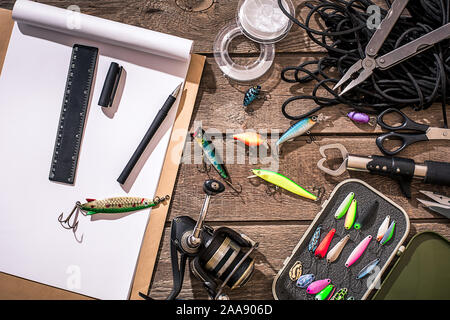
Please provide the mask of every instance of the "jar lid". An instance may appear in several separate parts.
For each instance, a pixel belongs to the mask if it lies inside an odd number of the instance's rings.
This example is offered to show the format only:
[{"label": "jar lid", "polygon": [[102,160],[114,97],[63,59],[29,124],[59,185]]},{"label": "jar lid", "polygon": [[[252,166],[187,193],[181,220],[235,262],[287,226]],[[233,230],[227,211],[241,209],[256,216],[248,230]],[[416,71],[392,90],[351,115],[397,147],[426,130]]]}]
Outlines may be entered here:
[{"label": "jar lid", "polygon": [[[293,23],[281,10],[277,0],[240,0],[237,12],[237,24],[246,37],[254,41],[260,43],[274,43],[283,39],[288,33]],[[282,0],[283,7],[293,16],[295,16],[295,10],[291,0]]]}]

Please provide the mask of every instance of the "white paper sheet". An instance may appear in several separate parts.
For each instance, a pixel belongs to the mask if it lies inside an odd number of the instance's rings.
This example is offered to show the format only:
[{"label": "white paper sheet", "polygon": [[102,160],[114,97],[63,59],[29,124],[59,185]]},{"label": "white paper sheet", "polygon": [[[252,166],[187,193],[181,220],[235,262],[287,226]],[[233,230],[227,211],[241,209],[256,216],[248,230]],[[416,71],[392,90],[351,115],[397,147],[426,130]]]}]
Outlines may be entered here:
[{"label": "white paper sheet", "polygon": [[[0,271],[53,286],[102,299],[124,299],[128,298],[139,252],[150,210],[118,215],[80,216],[77,238],[83,237],[79,243],[71,231],[63,229],[57,220],[61,213],[69,214],[77,200],[83,202],[85,198],[106,198],[116,196],[135,196],[153,198],[157,185],[177,108],[178,100],[157,135],[147,149],[148,158],[128,194],[116,181],[159,109],[172,91],[186,76],[189,60],[177,60],[124,47],[81,38],[15,22],[0,80]],[[71,186],[52,182],[48,179],[50,166],[72,47],[76,43],[99,47],[99,57],[93,94],[82,145],[75,185]],[[125,84],[119,107],[113,118],[109,118],[97,104],[110,62],[118,62],[126,71]],[[186,48],[177,54],[183,57],[190,49]],[[103,28],[100,21],[96,28]]]}]

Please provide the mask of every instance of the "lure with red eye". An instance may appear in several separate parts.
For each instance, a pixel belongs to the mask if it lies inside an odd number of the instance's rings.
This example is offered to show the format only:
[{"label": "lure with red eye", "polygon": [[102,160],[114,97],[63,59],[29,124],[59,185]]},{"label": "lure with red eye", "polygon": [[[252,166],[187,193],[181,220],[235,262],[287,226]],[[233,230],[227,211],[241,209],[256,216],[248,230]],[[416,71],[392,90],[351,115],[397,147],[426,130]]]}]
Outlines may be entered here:
[{"label": "lure with red eye", "polygon": [[315,251],[315,256],[320,258],[324,258],[325,257],[331,242],[336,230],[333,228],[324,238],[319,245]]}]

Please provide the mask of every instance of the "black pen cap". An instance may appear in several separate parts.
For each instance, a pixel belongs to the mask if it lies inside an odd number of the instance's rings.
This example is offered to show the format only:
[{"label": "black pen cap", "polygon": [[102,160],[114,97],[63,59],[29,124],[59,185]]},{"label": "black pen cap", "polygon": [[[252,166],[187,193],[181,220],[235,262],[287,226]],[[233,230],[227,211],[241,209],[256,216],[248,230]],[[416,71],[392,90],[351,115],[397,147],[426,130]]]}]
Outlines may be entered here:
[{"label": "black pen cap", "polygon": [[110,66],[109,70],[105,79],[105,81],[99,100],[98,105],[105,107],[110,107],[112,106],[117,89],[122,71],[122,67],[113,61]]}]

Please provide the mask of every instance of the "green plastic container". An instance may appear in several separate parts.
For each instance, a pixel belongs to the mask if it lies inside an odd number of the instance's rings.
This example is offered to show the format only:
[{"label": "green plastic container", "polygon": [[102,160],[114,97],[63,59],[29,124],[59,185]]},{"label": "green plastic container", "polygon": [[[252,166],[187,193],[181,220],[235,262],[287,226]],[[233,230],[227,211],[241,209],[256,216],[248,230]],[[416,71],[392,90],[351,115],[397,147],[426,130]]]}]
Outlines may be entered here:
[{"label": "green plastic container", "polygon": [[450,244],[448,240],[436,233],[429,231],[425,231],[414,236],[405,248],[401,248],[402,253],[391,270],[382,283],[380,288],[373,297],[374,300],[450,300]]}]

